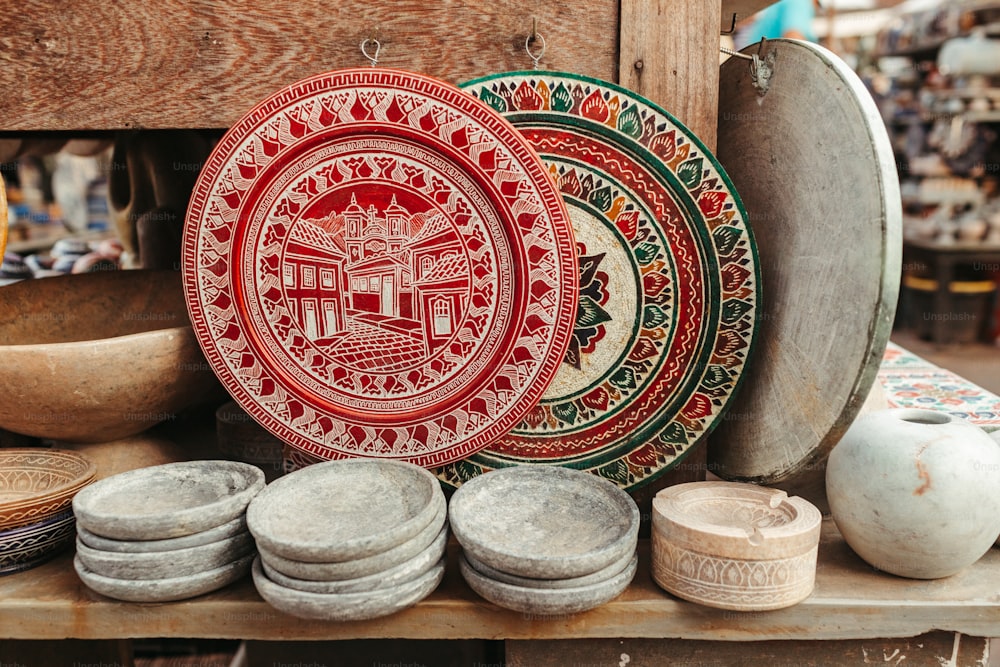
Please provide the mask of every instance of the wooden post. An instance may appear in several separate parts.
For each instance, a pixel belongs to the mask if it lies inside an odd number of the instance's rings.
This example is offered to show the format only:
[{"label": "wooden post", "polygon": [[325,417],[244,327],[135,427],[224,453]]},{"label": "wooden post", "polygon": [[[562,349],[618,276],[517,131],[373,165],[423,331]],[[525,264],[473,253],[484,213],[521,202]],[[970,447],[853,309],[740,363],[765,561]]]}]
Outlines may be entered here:
[{"label": "wooden post", "polygon": [[693,131],[711,151],[716,147],[716,120],[718,111],[719,53],[719,28],[721,20],[721,3],[704,0],[620,0],[620,34],[619,83],[660,105]]},{"label": "wooden post", "polygon": [[[712,151],[716,146],[719,70],[719,37],[721,18],[721,2],[706,0],[620,0],[620,15],[619,84],[637,92],[665,109],[690,129]],[[691,451],[682,465],[633,494],[645,519],[650,516],[652,498],[658,490],[676,484],[705,479],[707,457],[705,444],[701,442]],[[649,524],[644,520],[642,533],[648,535]]]}]

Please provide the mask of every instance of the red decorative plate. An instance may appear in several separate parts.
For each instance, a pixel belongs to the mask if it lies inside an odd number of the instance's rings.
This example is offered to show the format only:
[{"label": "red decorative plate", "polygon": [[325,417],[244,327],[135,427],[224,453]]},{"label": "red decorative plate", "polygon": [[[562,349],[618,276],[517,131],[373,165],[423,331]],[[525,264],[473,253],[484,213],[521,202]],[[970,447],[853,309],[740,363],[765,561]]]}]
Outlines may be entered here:
[{"label": "red decorative plate", "polygon": [[293,84],[260,103],[228,132],[203,167],[189,206],[183,246],[184,281],[192,322],[209,362],[238,403],[260,423],[288,443],[325,459],[358,456],[393,458],[429,467],[453,461],[483,448],[514,426],[539,401],[567,350],[577,306],[578,281],[574,240],[566,208],[543,164],[522,136],[489,106],[450,85],[419,75],[379,67],[329,72]]},{"label": "red decorative plate", "polygon": [[756,250],[745,212],[726,175],[708,150],[681,124],[646,99],[609,83],[571,74],[533,71],[494,75],[462,86],[504,114],[541,154],[570,208],[580,261],[580,299],[571,346],[550,388],[522,422],[490,447],[438,471],[439,477],[455,486],[488,469],[524,464],[562,465],[596,473],[632,489],[672,468],[719,422],[740,381],[754,338],[759,276]]}]

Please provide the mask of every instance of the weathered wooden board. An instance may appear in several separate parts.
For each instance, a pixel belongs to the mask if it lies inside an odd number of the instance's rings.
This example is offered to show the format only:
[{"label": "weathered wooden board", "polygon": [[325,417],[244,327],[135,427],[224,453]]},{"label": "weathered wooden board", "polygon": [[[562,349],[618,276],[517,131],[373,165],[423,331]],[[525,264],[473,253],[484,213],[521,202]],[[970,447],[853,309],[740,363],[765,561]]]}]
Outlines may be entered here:
[{"label": "weathered wooden board", "polygon": [[541,66],[617,80],[618,0],[594,0],[584,3],[559,3],[536,0],[357,1],[306,3],[284,0],[263,3],[241,0],[230,2],[167,0],[151,3],[80,0],[57,8],[42,0],[28,0],[15,11],[0,12],[0,79],[5,93],[0,101],[0,130],[29,130],[229,127],[258,101],[287,84],[324,70],[368,65],[359,48],[361,41],[375,33],[382,43],[379,66],[406,68],[455,83],[499,71],[531,68],[523,45],[535,22],[548,47]]},{"label": "weathered wooden board", "polygon": [[770,667],[825,667],[829,665],[849,665],[878,664],[889,666],[905,665],[909,667],[987,667],[989,656],[989,639],[946,632],[935,632],[908,639],[870,639],[827,641],[767,641],[748,643],[738,642],[634,639],[510,641],[506,643],[506,659],[509,667],[554,667],[566,665],[601,665],[625,667],[658,667],[664,665],[679,667],[734,667],[766,665]]},{"label": "weathered wooden board", "polygon": [[620,84],[646,97],[661,106],[690,128],[711,149],[715,149],[715,119],[718,107],[719,45],[720,5],[713,2],[681,0],[621,0],[621,41],[619,59]]},{"label": "weathered wooden board", "polygon": [[737,21],[740,22],[748,18],[753,14],[771,4],[772,0],[724,0],[722,4],[722,17],[723,29],[727,30],[731,23],[733,14],[737,14]]},{"label": "weathered wooden board", "polygon": [[[644,61],[638,90],[688,124],[712,147],[716,70],[718,32],[736,12],[741,20],[770,3],[766,0],[730,0],[706,2],[622,0],[619,23],[619,0],[591,0],[585,3],[560,3],[531,0],[475,1],[471,0],[305,3],[283,0],[268,3],[167,0],[151,3],[80,0],[55,9],[43,0],[29,0],[15,11],[0,13],[0,81],[3,85],[0,131],[228,127],[258,100],[284,85],[319,71],[366,64],[359,50],[360,41],[376,32],[383,45],[379,64],[426,73],[454,83],[495,72],[530,68],[523,44],[534,23],[548,45],[541,67],[588,75],[634,87],[641,73],[632,66],[638,58]],[[619,77],[619,39],[621,43],[624,76]],[[710,111],[693,117],[686,110]]]}]

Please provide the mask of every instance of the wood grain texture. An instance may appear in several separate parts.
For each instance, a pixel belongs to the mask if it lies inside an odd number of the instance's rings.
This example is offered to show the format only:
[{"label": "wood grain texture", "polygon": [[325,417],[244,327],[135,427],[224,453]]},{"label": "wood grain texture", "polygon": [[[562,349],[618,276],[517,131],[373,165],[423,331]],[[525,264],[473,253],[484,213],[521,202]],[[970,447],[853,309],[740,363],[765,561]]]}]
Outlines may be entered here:
[{"label": "wood grain texture", "polygon": [[721,4],[714,2],[679,0],[621,0],[621,40],[619,58],[619,81],[621,85],[635,91],[660,105],[693,131],[710,150],[714,150],[716,133],[715,120],[718,108],[719,50],[719,28],[721,17]]},{"label": "wood grain texture", "polygon": [[907,639],[870,639],[827,641],[774,641],[756,642],[750,647],[741,642],[635,639],[510,641],[506,643],[506,659],[509,667],[562,667],[566,665],[626,665],[630,667],[658,667],[662,665],[701,667],[730,667],[766,665],[770,667],[825,667],[829,665],[860,665],[864,664],[903,665],[910,667],[939,667],[944,664],[959,667],[987,667],[989,655],[989,640],[981,637],[970,637],[947,632],[934,632]]},{"label": "wood grain texture", "polygon": [[553,3],[536,0],[351,1],[319,3],[192,0],[164,0],[150,3],[77,0],[56,11],[48,2],[29,0],[15,12],[0,12],[0,79],[5,93],[0,101],[0,130],[29,130],[229,127],[257,102],[287,84],[325,70],[369,65],[359,51],[360,42],[375,30],[382,44],[379,65],[422,72],[454,83],[499,71],[531,68],[523,47],[534,17],[548,47],[540,66],[615,80],[617,69],[618,1],[594,0],[584,3]]},{"label": "wood grain texture", "polygon": [[[736,13],[741,20],[771,3],[767,0],[725,0],[721,2],[622,0],[620,25],[618,0],[592,0],[586,3],[548,3],[541,0],[502,0],[486,3],[465,0],[380,2],[355,0],[333,3],[298,3],[288,0],[265,3],[168,0],[154,3],[110,3],[97,0],[80,0],[56,11],[44,0],[29,0],[16,12],[0,13],[0,77],[5,93],[0,103],[0,131],[39,131],[150,128],[221,128],[228,127],[256,102],[284,85],[319,71],[366,64],[357,47],[375,28],[383,46],[380,64],[423,72],[455,83],[494,72],[529,68],[523,46],[534,16],[548,46],[541,67],[595,76],[633,88],[666,107],[713,147],[717,67],[718,30]],[[641,72],[632,66],[640,58],[644,64]]]}]

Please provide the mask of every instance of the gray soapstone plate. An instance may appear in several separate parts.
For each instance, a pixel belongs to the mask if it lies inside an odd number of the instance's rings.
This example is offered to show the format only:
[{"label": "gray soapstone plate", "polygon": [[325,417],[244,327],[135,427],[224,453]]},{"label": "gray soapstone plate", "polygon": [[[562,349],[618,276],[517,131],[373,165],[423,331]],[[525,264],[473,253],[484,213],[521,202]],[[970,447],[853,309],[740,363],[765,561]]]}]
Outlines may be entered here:
[{"label": "gray soapstone plate", "polygon": [[330,563],[308,563],[285,558],[270,551],[258,544],[258,550],[268,566],[286,576],[302,580],[319,581],[335,581],[357,579],[388,570],[412,559],[431,545],[434,540],[447,531],[446,511],[443,506],[432,521],[417,536],[389,550],[356,560]]},{"label": "gray soapstone plate", "polygon": [[250,464],[220,460],[172,463],[131,470],[98,481],[81,490],[73,499],[73,509],[79,525],[98,536],[121,540],[157,540],[184,536],[215,528],[242,515],[250,501],[264,486],[264,475],[260,469]]},{"label": "gray soapstone plate", "polygon": [[350,459],[318,463],[275,480],[256,497],[247,510],[247,525],[261,548],[288,559],[309,562],[339,562],[364,558],[386,551],[411,539],[427,526],[445,502],[439,483],[431,473],[415,465],[398,461],[371,459]]},{"label": "gray soapstone plate", "polygon": [[207,593],[223,587],[245,576],[250,569],[255,554],[250,554],[216,569],[181,577],[163,579],[141,580],[128,580],[105,577],[93,572],[81,563],[79,557],[74,557],[74,567],[78,575],[85,585],[96,592],[111,598],[133,602],[165,602],[186,599]]},{"label": "gray soapstone plate", "polygon": [[93,533],[78,525],[77,530],[78,537],[82,543],[94,549],[119,553],[142,553],[171,551],[209,544],[243,533],[248,533],[244,513],[236,518],[224,524],[208,530],[181,537],[158,540],[118,540],[102,537]]},{"label": "gray soapstone plate", "polygon": [[638,507],[629,495],[610,481],[591,474],[554,466],[518,466],[493,471],[467,482],[455,492],[450,502],[449,519],[453,532],[464,550],[480,562],[510,574],[537,579],[562,579],[585,576],[609,566],[635,550],[640,520]]},{"label": "gray soapstone plate", "polygon": [[279,585],[301,591],[324,594],[361,593],[399,586],[419,577],[440,561],[444,554],[447,543],[447,529],[442,529],[433,543],[414,558],[383,572],[379,572],[360,578],[336,581],[312,581],[289,577],[270,567],[265,556],[261,554],[261,564],[267,578]]},{"label": "gray soapstone plate", "polygon": [[77,556],[85,567],[96,574],[110,578],[135,580],[144,579],[160,579],[180,577],[217,568],[236,560],[254,551],[254,540],[248,532],[212,543],[173,551],[138,553],[120,553],[94,549],[77,540]]},{"label": "gray soapstone plate", "polygon": [[501,571],[477,560],[470,554],[464,552],[464,557],[469,564],[482,575],[499,582],[526,588],[553,589],[560,589],[586,587],[606,581],[613,578],[625,570],[630,564],[634,558],[634,552],[630,552],[609,566],[589,575],[564,579],[544,579],[521,577]]},{"label": "gray soapstone plate", "polygon": [[637,556],[634,556],[627,567],[617,575],[603,582],[582,587],[557,589],[529,588],[514,586],[488,578],[473,568],[463,556],[460,560],[461,574],[470,587],[483,598],[499,606],[524,613],[545,616],[550,615],[578,613],[592,609],[613,599],[622,593],[633,579],[637,569]]},{"label": "gray soapstone plate", "polygon": [[394,587],[360,593],[336,594],[322,594],[300,591],[281,586],[268,579],[265,575],[258,557],[253,564],[252,574],[255,585],[262,598],[279,611],[301,618],[341,621],[366,620],[389,615],[417,603],[436,589],[444,575],[446,559],[442,558],[436,565],[416,579]]},{"label": "gray soapstone plate", "polygon": [[745,205],[759,252],[763,309],[758,311],[757,348],[726,418],[708,439],[709,469],[724,479],[773,486],[822,504],[825,498],[825,466],[828,455],[857,416],[874,384],[892,328],[900,285],[902,261],[902,205],[893,147],[881,114],[864,83],[839,56],[818,45],[799,40],[777,39],[745,47],[744,55],[758,54],[774,63],[765,93],[754,84],[761,82],[745,59],[731,58],[721,65],[717,155]]}]

